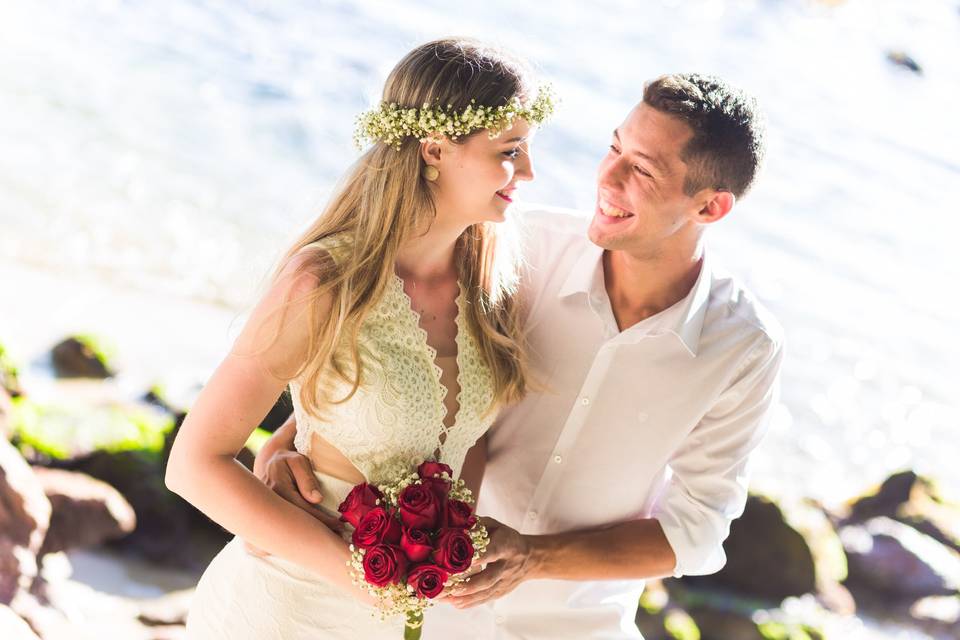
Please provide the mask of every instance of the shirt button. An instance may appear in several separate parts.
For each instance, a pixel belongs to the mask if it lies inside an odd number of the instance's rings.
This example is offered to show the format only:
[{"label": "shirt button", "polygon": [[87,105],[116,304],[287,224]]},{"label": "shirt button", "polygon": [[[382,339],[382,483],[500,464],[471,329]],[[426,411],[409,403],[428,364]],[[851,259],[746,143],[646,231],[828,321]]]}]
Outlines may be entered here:
[{"label": "shirt button", "polygon": [[528,517],[532,520],[536,520],[538,516],[538,515],[536,511],[532,511],[528,513]]},{"label": "shirt button", "polygon": [[558,464],[559,464],[562,462],[562,458],[560,455],[556,455],[554,458],[554,462]]},{"label": "shirt button", "polygon": [[590,404],[590,399],[587,397],[582,397],[580,403],[584,406],[586,406]]},{"label": "shirt button", "polygon": [[648,413],[644,412],[641,411],[638,415],[638,421],[641,422],[645,422],[648,417]]},{"label": "shirt button", "polygon": [[504,616],[500,615],[499,615],[495,617],[495,623],[499,625],[502,625],[505,621],[505,620]]}]

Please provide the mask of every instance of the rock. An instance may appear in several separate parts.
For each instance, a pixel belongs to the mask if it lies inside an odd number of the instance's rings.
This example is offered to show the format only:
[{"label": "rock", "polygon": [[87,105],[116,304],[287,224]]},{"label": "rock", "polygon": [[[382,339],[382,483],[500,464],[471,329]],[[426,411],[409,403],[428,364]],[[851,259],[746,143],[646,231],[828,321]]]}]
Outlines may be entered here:
[{"label": "rock", "polygon": [[891,51],[887,53],[887,60],[896,65],[906,69],[918,75],[923,75],[923,70],[920,64],[905,52],[901,51]]},{"label": "rock", "polygon": [[106,361],[106,356],[102,353],[98,353],[91,340],[83,337],[68,337],[56,345],[52,351],[52,362],[57,375],[61,377],[109,378],[115,375]]},{"label": "rock", "polygon": [[0,604],[0,636],[5,640],[40,640],[37,636],[26,622],[18,616],[15,612],[5,605]]},{"label": "rock", "polygon": [[960,596],[932,596],[915,601],[910,608],[910,614],[915,620],[925,622],[933,622],[949,626],[960,631]]},{"label": "rock", "polygon": [[140,612],[138,616],[139,621],[148,626],[167,626],[185,625],[186,619],[195,590],[191,588],[166,594],[159,598],[140,602]]},{"label": "rock", "polygon": [[779,608],[766,609],[763,601],[714,590],[690,589],[681,580],[669,579],[663,582],[663,587],[642,594],[636,622],[646,640],[674,640],[678,638],[691,638],[703,640],[768,640],[773,638],[815,640],[821,640],[826,636],[822,629],[832,614],[822,609],[810,594],[803,596],[809,601],[806,606],[798,607],[799,599],[786,599]]},{"label": "rock", "polygon": [[240,451],[237,456],[237,460],[243,464],[248,470],[252,472],[256,454],[249,448],[245,446]]},{"label": "rock", "polygon": [[839,582],[846,577],[846,562],[840,541],[823,511],[811,502],[785,503],[782,508],[767,497],[751,495],[748,499],[744,514],[732,523],[730,534],[724,544],[728,564],[719,572],[709,576],[686,576],[681,580],[692,588],[707,588],[727,590],[777,603],[788,597],[821,591],[831,592],[841,608],[850,608],[852,600],[837,596]]},{"label": "rock", "polygon": [[36,556],[39,552],[49,525],[51,509],[50,504],[33,472],[14,447],[5,440],[0,440],[0,604],[9,604],[21,589],[28,587],[37,574]]},{"label": "rock", "polygon": [[78,637],[88,638],[91,636],[78,634],[74,623],[58,608],[29,594],[21,593],[11,605],[11,609],[23,620],[28,624],[35,634],[44,640],[71,640]]},{"label": "rock", "polygon": [[850,501],[842,525],[859,524],[875,517],[886,517],[906,524],[950,547],[960,553],[960,505],[944,496],[937,485],[932,479],[920,476],[912,471],[905,471],[890,476],[881,486],[871,493]]},{"label": "rock", "polygon": [[884,608],[891,604],[931,596],[956,595],[960,586],[960,555],[932,538],[905,524],[883,517],[876,517],[861,525],[849,525],[841,529],[840,536],[848,556],[849,574],[846,584],[858,601],[868,601],[871,606]]},{"label": "rock", "polygon": [[115,452],[98,451],[83,459],[71,462],[71,467],[107,483],[119,491],[135,511],[137,524],[133,532],[115,544],[123,548],[131,550],[153,561],[186,568],[203,568],[230,538],[229,534],[181,498],[165,487],[163,462],[158,454],[135,450]]},{"label": "rock", "polygon": [[35,472],[52,507],[50,526],[40,552],[41,556],[48,553],[98,545],[105,541],[120,538],[132,532],[136,524],[135,514],[131,506],[115,488],[83,473],[37,467]]},{"label": "rock", "polygon": [[766,640],[767,636],[763,635],[755,622],[749,617],[738,613],[714,609],[706,607],[695,607],[687,612],[701,631],[700,640]]}]

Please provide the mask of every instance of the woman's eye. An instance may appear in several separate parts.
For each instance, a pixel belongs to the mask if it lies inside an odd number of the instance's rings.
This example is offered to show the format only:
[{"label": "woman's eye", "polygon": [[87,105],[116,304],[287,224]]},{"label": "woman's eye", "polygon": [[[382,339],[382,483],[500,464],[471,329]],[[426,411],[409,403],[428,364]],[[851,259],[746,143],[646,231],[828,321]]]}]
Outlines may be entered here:
[{"label": "woman's eye", "polygon": [[519,148],[517,148],[506,152],[504,152],[504,155],[512,159],[513,159],[517,158],[520,152]]}]

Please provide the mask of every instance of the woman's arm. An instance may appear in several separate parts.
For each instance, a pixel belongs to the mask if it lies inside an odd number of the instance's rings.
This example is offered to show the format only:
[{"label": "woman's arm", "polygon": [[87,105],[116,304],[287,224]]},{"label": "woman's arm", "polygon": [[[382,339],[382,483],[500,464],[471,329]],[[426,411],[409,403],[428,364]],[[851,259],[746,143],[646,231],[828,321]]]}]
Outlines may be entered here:
[{"label": "woman's arm", "polygon": [[[367,596],[352,585],[346,566],[350,554],[347,544],[321,522],[278,496],[233,458],[285,388],[287,381],[271,372],[292,373],[303,363],[310,333],[308,297],[314,290],[317,282],[312,275],[296,272],[301,258],[295,258],[284,270],[253,312],[230,352],[219,366],[192,407],[178,433],[171,451],[166,474],[167,486],[227,529],[265,551],[304,565],[360,597]],[[329,313],[331,299],[322,299],[321,313]],[[292,303],[284,314],[276,313],[287,300]],[[274,335],[280,337],[265,350]]]}]

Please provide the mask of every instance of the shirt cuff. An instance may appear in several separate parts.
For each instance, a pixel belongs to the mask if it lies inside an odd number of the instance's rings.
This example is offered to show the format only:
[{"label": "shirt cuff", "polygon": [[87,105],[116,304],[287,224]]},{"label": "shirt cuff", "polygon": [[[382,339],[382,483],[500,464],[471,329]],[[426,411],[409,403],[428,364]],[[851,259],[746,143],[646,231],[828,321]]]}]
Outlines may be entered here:
[{"label": "shirt cuff", "polygon": [[[722,569],[726,563],[726,555],[722,544],[729,530],[729,522],[719,514],[690,509],[672,508],[668,503],[663,510],[659,510],[652,517],[659,522],[666,538],[675,554],[676,562],[673,571],[673,577],[678,578],[684,575],[709,575]],[[683,500],[682,496],[675,494],[669,498],[675,500]]]}]

